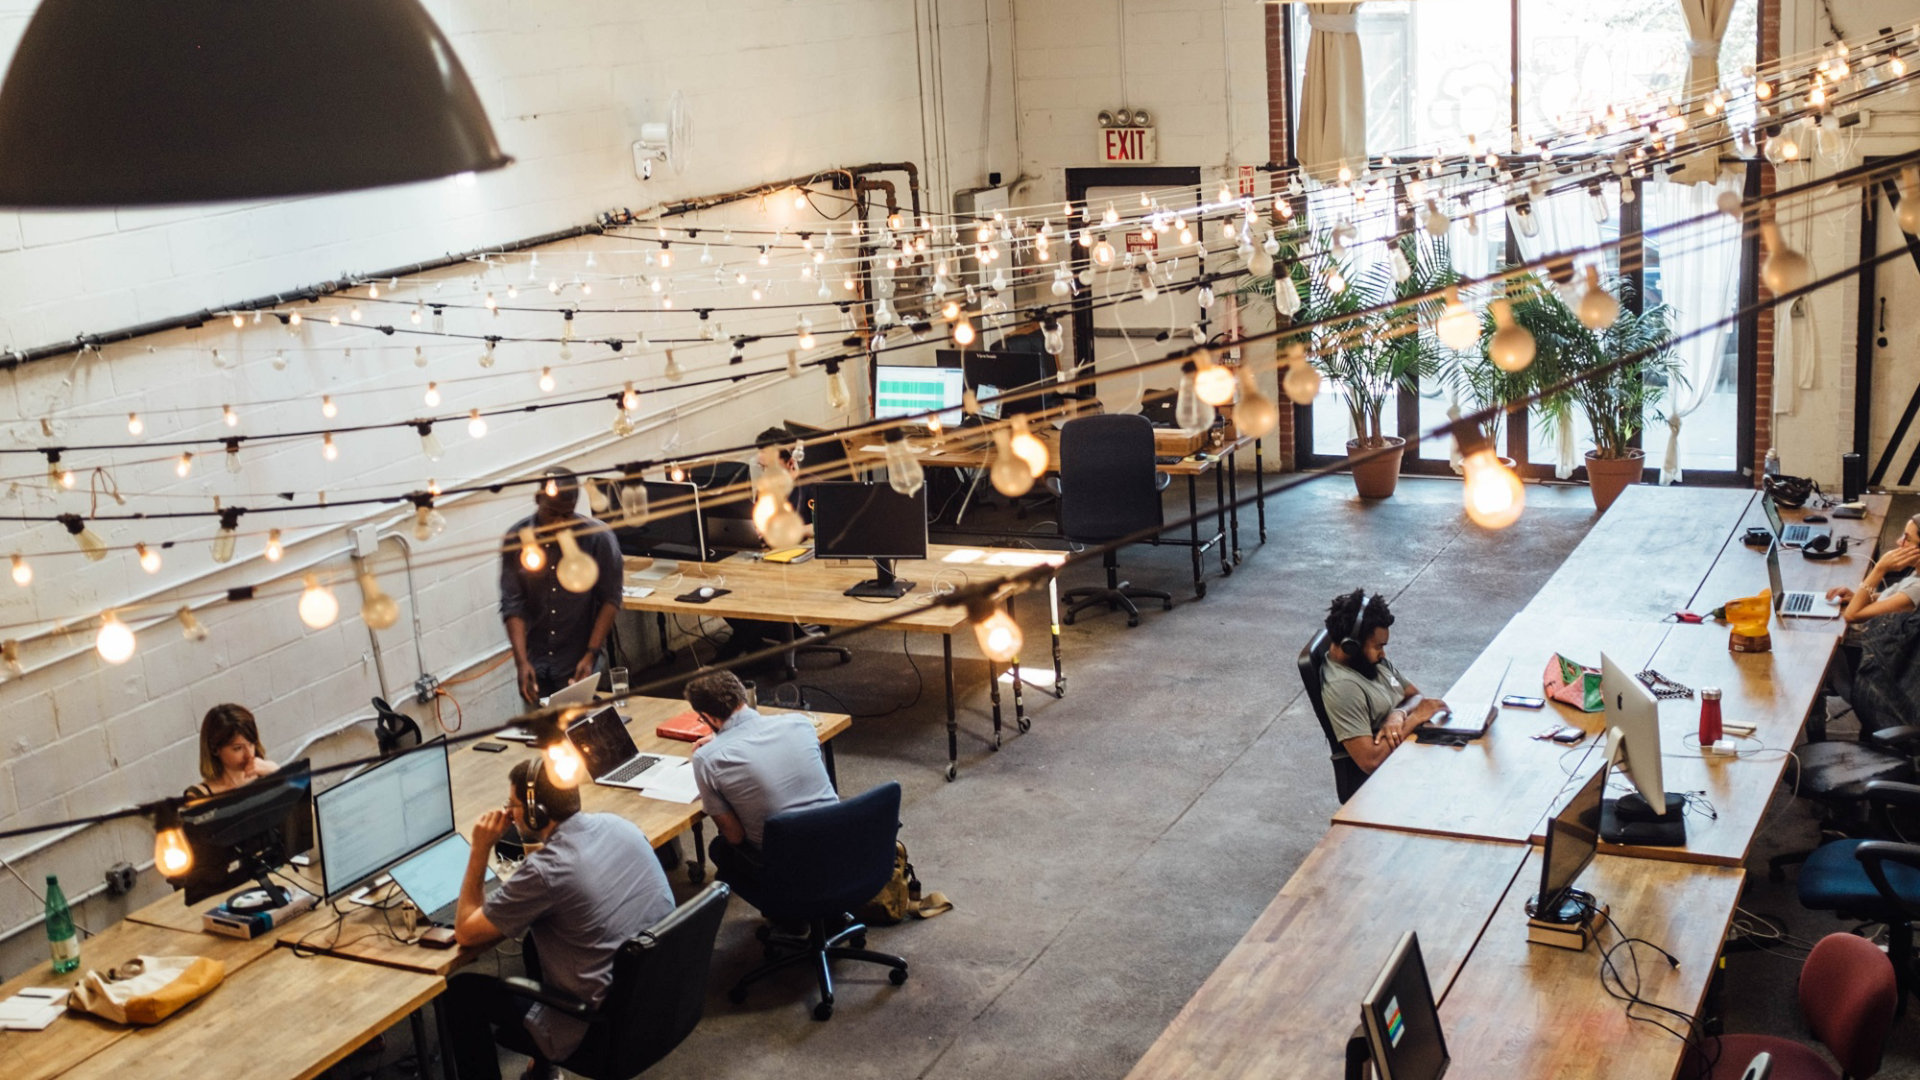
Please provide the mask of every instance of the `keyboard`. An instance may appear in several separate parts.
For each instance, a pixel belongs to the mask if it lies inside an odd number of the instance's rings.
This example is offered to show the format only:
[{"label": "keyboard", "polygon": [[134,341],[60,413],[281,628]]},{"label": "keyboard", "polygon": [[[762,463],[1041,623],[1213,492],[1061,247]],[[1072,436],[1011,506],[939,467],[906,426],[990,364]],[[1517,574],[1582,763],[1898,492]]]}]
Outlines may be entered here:
[{"label": "keyboard", "polygon": [[626,782],[651,768],[661,760],[658,756],[642,754],[630,760],[603,778],[603,782]]},{"label": "keyboard", "polygon": [[1811,527],[1803,524],[1787,525],[1783,530],[1780,539],[1781,544],[1787,546],[1804,545],[1810,537]]},{"label": "keyboard", "polygon": [[1156,465],[1172,465],[1178,463],[1184,459],[1179,455],[1156,455],[1154,460]]},{"label": "keyboard", "polygon": [[1783,603],[1783,612],[1791,614],[1803,614],[1812,610],[1815,594],[1808,592],[1787,593]]}]

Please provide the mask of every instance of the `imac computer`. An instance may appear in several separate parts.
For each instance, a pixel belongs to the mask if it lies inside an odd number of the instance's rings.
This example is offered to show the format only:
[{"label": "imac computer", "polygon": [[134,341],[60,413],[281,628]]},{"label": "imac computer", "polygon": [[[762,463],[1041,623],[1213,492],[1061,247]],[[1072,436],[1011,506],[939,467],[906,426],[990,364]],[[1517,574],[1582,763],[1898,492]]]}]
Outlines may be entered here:
[{"label": "imac computer", "polygon": [[1596,852],[1607,771],[1604,767],[1591,776],[1556,815],[1549,820],[1542,855],[1542,872],[1540,890],[1527,904],[1527,914],[1539,922],[1580,923],[1597,905],[1591,894],[1574,888],[1573,884],[1592,860]]},{"label": "imac computer", "polygon": [[751,469],[746,463],[738,461],[712,461],[689,467],[686,478],[698,488],[701,513],[702,542],[715,551],[757,551],[764,545],[752,521],[753,494]]},{"label": "imac computer", "polygon": [[1446,1074],[1451,1060],[1438,1018],[1436,1002],[1415,931],[1404,933],[1362,1003],[1362,1025],[1375,1073],[1382,1080],[1438,1080]]},{"label": "imac computer", "polygon": [[[964,373],[964,384],[984,400],[981,411],[996,410],[992,419],[1047,411],[1057,406],[1057,368],[1053,357],[1045,353],[940,350],[935,353],[936,363],[944,367],[960,367]],[[996,402],[991,399],[1010,394],[1015,396]]]},{"label": "imac computer", "polygon": [[292,856],[310,849],[313,843],[314,827],[310,762],[304,758],[243,787],[205,799],[190,802],[182,809],[182,829],[194,862],[190,870],[169,882],[184,892],[189,906],[228,890],[255,884],[266,896],[247,897],[254,889],[244,888],[227,902],[235,911],[280,908],[292,898],[287,889],[270,881],[270,873]]},{"label": "imac computer", "polygon": [[874,369],[873,417],[876,421],[925,416],[937,412],[940,425],[949,429],[960,427],[963,415],[961,409],[965,384],[964,370],[958,366],[948,367],[913,366],[881,364]]},{"label": "imac computer", "polygon": [[321,852],[322,877],[328,899],[335,899],[371,879],[395,863],[431,845],[454,830],[447,742],[442,738],[390,758],[317,795],[314,800]]},{"label": "imac computer", "polygon": [[1682,847],[1685,843],[1684,800],[1679,794],[1664,791],[1658,700],[1635,676],[1602,654],[1602,690],[1609,742],[1607,770],[1625,768],[1638,792],[1602,802],[1601,838],[1611,843]]},{"label": "imac computer", "polygon": [[893,562],[899,559],[926,559],[928,544],[926,487],[922,487],[911,497],[896,492],[886,483],[836,482],[818,484],[813,487],[815,548],[817,558],[873,559],[880,570],[877,578],[864,581],[845,591],[845,595],[862,598],[898,599],[914,587],[914,583],[896,579]]}]

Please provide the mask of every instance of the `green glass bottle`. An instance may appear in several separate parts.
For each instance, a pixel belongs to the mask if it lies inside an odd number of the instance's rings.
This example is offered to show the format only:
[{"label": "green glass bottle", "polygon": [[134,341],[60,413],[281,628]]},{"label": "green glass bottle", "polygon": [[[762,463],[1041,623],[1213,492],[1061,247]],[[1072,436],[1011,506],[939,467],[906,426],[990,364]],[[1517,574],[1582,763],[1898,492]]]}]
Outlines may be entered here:
[{"label": "green glass bottle", "polygon": [[70,973],[78,968],[80,961],[80,947],[77,932],[68,903],[55,875],[49,874],[47,880],[45,919],[46,932],[49,939],[53,971],[57,974]]}]

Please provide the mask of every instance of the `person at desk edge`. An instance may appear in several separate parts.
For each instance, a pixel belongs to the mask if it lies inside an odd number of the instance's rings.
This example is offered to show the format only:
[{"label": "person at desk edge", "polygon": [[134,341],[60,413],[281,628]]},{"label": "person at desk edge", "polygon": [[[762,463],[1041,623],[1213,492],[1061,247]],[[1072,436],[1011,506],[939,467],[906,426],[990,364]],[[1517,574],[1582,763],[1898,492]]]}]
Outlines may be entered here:
[{"label": "person at desk edge", "polygon": [[719,878],[731,884],[752,880],[760,868],[759,852],[766,819],[788,810],[809,809],[838,802],[838,796],[825,768],[816,729],[808,719],[797,715],[763,715],[748,706],[745,687],[732,672],[720,671],[691,680],[683,690],[690,707],[717,733],[696,742],[691,766],[704,810],[721,832],[707,849]]},{"label": "person at desk edge", "polygon": [[[556,466],[542,472],[545,482],[536,487],[536,511],[508,530],[503,547],[500,583],[501,614],[513,653],[521,695],[530,705],[594,671],[621,602],[624,568],[617,542],[608,526],[575,513],[579,497],[579,481],[572,471]],[[557,569],[561,557],[557,540],[560,529],[570,529],[582,552],[595,561],[600,572],[593,586],[583,593],[570,592],[560,584]],[[520,530],[534,528],[546,557],[539,570],[527,570],[520,558]]]},{"label": "person at desk edge", "polygon": [[277,771],[278,765],[266,759],[254,715],[243,706],[228,703],[214,706],[203,717],[199,740],[200,756],[199,765],[202,781],[188,788],[185,793],[188,798],[204,798],[236,789]]},{"label": "person at desk edge", "polygon": [[1360,589],[1333,599],[1324,624],[1332,640],[1321,669],[1323,709],[1345,753],[1366,773],[1372,774],[1407,736],[1445,706],[1441,699],[1424,697],[1384,656],[1394,618],[1384,598]]},{"label": "person at desk edge", "polygon": [[[581,813],[579,792],[550,782],[538,757],[520,762],[511,771],[507,807],[485,812],[472,827],[471,850],[456,910],[454,933],[460,946],[479,949],[524,933],[531,937],[526,957],[529,975],[595,1006],[611,984],[615,954],[621,945],[675,909],[671,888],[642,830],[614,813]],[[498,1080],[498,1044],[534,1057],[525,1077],[545,1077],[578,1048],[588,1027],[583,1021],[545,1008],[484,975],[462,974],[449,979],[445,998],[450,1060],[457,1080]],[[510,822],[527,841],[541,844],[491,896],[484,895],[484,880],[489,856]]]},{"label": "person at desk edge", "polygon": [[[1858,589],[1836,587],[1827,591],[1827,599],[1843,605],[1842,618],[1852,625],[1883,615],[1916,610],[1920,605],[1920,576],[1908,573],[1920,564],[1920,514],[1907,521],[1896,547],[1875,561]],[[1886,579],[1893,574],[1904,575],[1903,579],[1887,586]]]}]

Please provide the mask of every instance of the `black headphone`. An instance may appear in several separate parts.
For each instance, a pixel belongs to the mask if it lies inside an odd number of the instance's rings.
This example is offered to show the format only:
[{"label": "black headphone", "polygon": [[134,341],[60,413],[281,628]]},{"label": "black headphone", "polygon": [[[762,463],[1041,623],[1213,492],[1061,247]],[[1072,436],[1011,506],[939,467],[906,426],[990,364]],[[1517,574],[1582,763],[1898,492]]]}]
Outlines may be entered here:
[{"label": "black headphone", "polygon": [[1836,546],[1831,536],[1823,534],[1808,541],[1801,549],[1803,558],[1813,561],[1824,561],[1837,559],[1846,556],[1851,538],[1844,536],[1840,537]]},{"label": "black headphone", "polygon": [[541,759],[536,757],[532,761],[532,768],[526,771],[526,779],[520,794],[521,805],[528,829],[534,832],[544,830],[550,822],[549,810],[539,798],[537,791],[537,782],[543,771],[544,765]]},{"label": "black headphone", "polygon": [[1348,633],[1338,643],[1344,654],[1350,658],[1359,658],[1364,648],[1359,640],[1362,624],[1373,596],[1361,589],[1360,592],[1362,597]]}]

